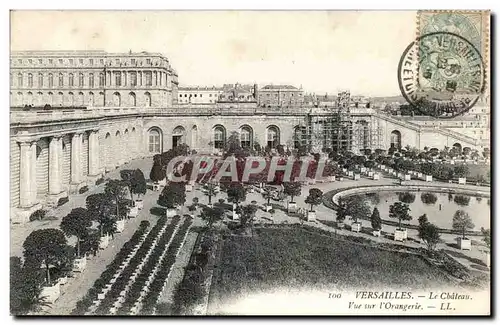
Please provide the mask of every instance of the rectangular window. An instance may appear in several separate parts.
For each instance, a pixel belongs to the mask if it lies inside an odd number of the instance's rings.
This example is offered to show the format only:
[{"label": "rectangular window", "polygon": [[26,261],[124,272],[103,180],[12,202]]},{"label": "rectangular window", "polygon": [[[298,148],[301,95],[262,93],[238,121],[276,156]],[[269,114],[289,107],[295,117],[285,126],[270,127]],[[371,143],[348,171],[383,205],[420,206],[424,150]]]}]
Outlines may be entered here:
[{"label": "rectangular window", "polygon": [[72,65],[74,64],[74,60],[73,59],[69,59],[69,64]]},{"label": "rectangular window", "polygon": [[22,64],[22,59],[18,59],[18,63],[21,64]]},{"label": "rectangular window", "polygon": [[89,59],[89,64],[91,65],[95,64],[94,63],[93,59]]},{"label": "rectangular window", "polygon": [[100,64],[103,65],[104,65],[104,59],[100,59]]},{"label": "rectangular window", "polygon": [[150,65],[151,63],[151,59],[146,59],[146,64]]},{"label": "rectangular window", "polygon": [[49,64],[53,64],[53,59],[49,59]]},{"label": "rectangular window", "polygon": [[136,64],[136,59],[131,59],[131,64],[134,65]]},{"label": "rectangular window", "polygon": [[116,59],[115,61],[116,65],[119,65],[120,63],[120,59]]},{"label": "rectangular window", "polygon": [[115,85],[117,86],[121,86],[122,82],[121,84],[121,72],[115,72]]},{"label": "rectangular window", "polygon": [[82,64],[83,64],[83,59],[79,59],[79,63]]},{"label": "rectangular window", "polygon": [[32,64],[33,63],[32,59],[28,59],[29,64]]},{"label": "rectangular window", "polygon": [[59,60],[59,64],[63,64],[63,59],[59,59],[58,62]]},{"label": "rectangular window", "polygon": [[146,86],[152,86],[152,73],[151,71],[147,71],[146,73],[145,71],[146,81]]},{"label": "rectangular window", "polygon": [[137,73],[135,72],[131,72],[130,77],[131,86],[137,86]]},{"label": "rectangular window", "polygon": [[43,60],[41,59],[38,60],[40,65],[41,64],[43,63]]}]

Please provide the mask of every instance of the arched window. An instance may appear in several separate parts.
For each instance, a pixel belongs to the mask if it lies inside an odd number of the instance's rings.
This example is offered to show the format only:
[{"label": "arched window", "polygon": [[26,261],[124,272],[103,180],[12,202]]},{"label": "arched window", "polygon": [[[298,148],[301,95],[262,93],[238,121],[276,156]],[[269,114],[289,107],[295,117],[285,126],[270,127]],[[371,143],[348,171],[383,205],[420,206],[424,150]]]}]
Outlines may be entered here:
[{"label": "arched window", "polygon": [[136,97],[135,93],[131,92],[129,94],[129,101],[130,105],[135,107],[136,105]]},{"label": "arched window", "polygon": [[68,105],[70,106],[74,106],[75,104],[74,98],[74,94],[71,92],[69,92],[68,97]]},{"label": "arched window", "polygon": [[33,103],[33,94],[32,92],[28,92],[27,95],[27,105],[32,105]]},{"label": "arched window", "polygon": [[91,107],[94,106],[94,94],[93,92],[89,92],[89,104],[87,104]]},{"label": "arched window", "polygon": [[219,125],[214,128],[214,148],[219,149],[223,149],[225,145],[226,137],[226,131],[224,127]]},{"label": "arched window", "polygon": [[275,126],[269,126],[267,129],[267,146],[271,148],[276,148],[276,146],[280,144],[279,133],[279,129]]},{"label": "arched window", "polygon": [[23,96],[22,92],[19,92],[18,91],[17,96],[16,100],[18,105],[22,105],[23,103]]},{"label": "arched window", "polygon": [[121,105],[121,95],[117,92],[116,91],[113,95],[113,106],[118,107],[122,106]]},{"label": "arched window", "polygon": [[54,85],[53,80],[53,75],[51,72],[48,77],[48,84],[49,88],[53,88]]},{"label": "arched window", "polygon": [[47,104],[51,105],[51,107],[54,103],[54,95],[51,91],[50,93],[49,91],[47,99]]},{"label": "arched window", "polygon": [[400,149],[401,149],[401,134],[399,131],[395,130],[391,132],[390,139],[391,143],[390,144],[391,148]]},{"label": "arched window", "polygon": [[160,129],[154,128],[149,130],[148,135],[148,149],[150,153],[161,153],[161,134],[159,130]]},{"label": "arched window", "polygon": [[145,95],[145,105],[146,107],[150,107],[152,105],[151,100],[151,94],[148,92],[146,92]]},{"label": "arched window", "polygon": [[59,92],[57,98],[57,105],[62,106],[64,102],[63,99],[63,93],[61,92]]},{"label": "arched window", "polygon": [[63,74],[61,73],[59,73],[59,87],[63,87],[64,85],[63,78]]},{"label": "arched window", "polygon": [[71,72],[69,75],[69,87],[73,87],[74,85],[74,76]]},{"label": "arched window", "polygon": [[84,96],[83,92],[79,92],[78,95],[78,106],[84,106]]},{"label": "arched window", "polygon": [[79,87],[83,87],[84,85],[84,75],[85,74],[81,73],[79,75]]},{"label": "arched window", "polygon": [[19,73],[17,79],[17,83],[18,87],[23,87],[23,77],[22,73]]},{"label": "arched window", "polygon": [[36,101],[36,105],[39,106],[43,106],[45,103],[44,104],[43,93],[41,92],[37,92]]},{"label": "arched window", "polygon": [[33,76],[30,72],[28,75],[28,87],[31,88],[33,87]]},{"label": "arched window", "polygon": [[40,73],[38,75],[38,87],[41,88],[44,86],[44,82],[43,82],[44,80],[43,75],[44,74]]},{"label": "arched window", "polygon": [[105,85],[105,77],[104,73],[100,73],[99,76],[99,86],[102,87]]},{"label": "arched window", "polygon": [[240,144],[242,148],[251,148],[253,135],[251,134],[253,133],[251,127],[246,125],[240,128]]},{"label": "arched window", "polygon": [[89,88],[94,88],[94,75],[95,74],[91,73],[89,75]]}]

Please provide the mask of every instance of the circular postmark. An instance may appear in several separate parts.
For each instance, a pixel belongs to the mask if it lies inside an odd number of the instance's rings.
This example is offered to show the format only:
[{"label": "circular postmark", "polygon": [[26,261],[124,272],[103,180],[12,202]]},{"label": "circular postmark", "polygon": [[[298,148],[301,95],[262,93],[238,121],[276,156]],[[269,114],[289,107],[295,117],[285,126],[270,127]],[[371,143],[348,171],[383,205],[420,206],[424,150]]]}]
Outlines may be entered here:
[{"label": "circular postmark", "polygon": [[458,35],[447,32],[436,32],[421,36],[406,48],[400,60],[398,68],[398,81],[401,92],[410,105],[425,115],[441,118],[451,118],[463,114],[476,104],[479,98],[483,94],[485,86],[485,74],[483,61],[480,52],[466,39]]}]

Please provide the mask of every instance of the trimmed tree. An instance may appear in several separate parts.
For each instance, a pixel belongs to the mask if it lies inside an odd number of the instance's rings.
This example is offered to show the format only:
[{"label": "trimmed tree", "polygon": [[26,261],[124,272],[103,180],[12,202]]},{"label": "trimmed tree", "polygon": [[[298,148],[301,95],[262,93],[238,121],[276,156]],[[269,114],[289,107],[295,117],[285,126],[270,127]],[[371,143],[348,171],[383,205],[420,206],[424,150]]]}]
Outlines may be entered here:
[{"label": "trimmed tree", "polygon": [[435,249],[436,245],[440,242],[440,237],[439,228],[433,224],[429,222],[420,225],[419,228],[419,237],[423,240],[427,247],[427,249],[431,251]]},{"label": "trimmed tree", "polygon": [[318,205],[321,204],[323,195],[323,192],[317,188],[312,188],[309,190],[309,194],[305,201],[305,203],[310,205],[310,211],[314,211],[313,208],[313,207]]},{"label": "trimmed tree", "polygon": [[389,217],[394,219],[398,219],[399,224],[398,225],[398,229],[402,229],[402,220],[406,221],[410,221],[413,217],[408,213],[411,211],[408,205],[408,204],[400,202],[395,202],[394,204],[390,205],[389,212]]},{"label": "trimmed tree", "polygon": [[228,189],[227,188],[227,193],[228,201],[234,203],[238,206],[240,202],[242,202],[246,200],[246,190],[242,184],[238,183],[231,183]]},{"label": "trimmed tree", "polygon": [[45,265],[46,275],[45,279],[47,284],[51,284],[50,269],[50,265],[60,265],[65,259],[67,242],[66,238],[61,230],[52,228],[34,230],[26,239],[23,244],[24,251],[25,265],[29,265],[36,269],[37,269],[42,265]]},{"label": "trimmed tree", "polygon": [[164,188],[158,199],[157,203],[162,206],[168,209],[174,209],[179,206],[184,204],[186,200],[185,189],[185,183],[181,182],[168,182],[170,183],[166,186]]},{"label": "trimmed tree", "polygon": [[133,174],[133,180],[131,188],[132,193],[139,195],[145,195],[147,191],[147,186],[145,177],[141,169],[136,169]]},{"label": "trimmed tree", "polygon": [[373,211],[370,218],[371,224],[371,228],[372,226],[373,230],[381,230],[382,226],[382,219],[381,219],[379,211],[377,207],[374,207]]},{"label": "trimmed tree", "polygon": [[104,193],[112,200],[116,210],[116,217],[122,219],[123,215],[120,212],[120,208],[125,206],[125,199],[126,193],[127,183],[121,180],[110,180],[105,187]]},{"label": "trimmed tree", "polygon": [[250,204],[251,205],[246,205],[242,207],[241,211],[242,211],[240,219],[240,224],[244,227],[253,225],[253,220],[258,209],[256,205]]},{"label": "trimmed tree", "polygon": [[297,196],[301,195],[301,186],[302,186],[300,182],[284,182],[283,184],[284,190],[284,194],[291,197],[290,202],[291,203],[295,202],[293,200],[295,196]]},{"label": "trimmed tree", "polygon": [[208,204],[211,205],[211,201],[212,197],[216,195],[216,185],[213,183],[211,182],[207,182],[209,183],[204,184],[203,189],[204,194],[208,197]]},{"label": "trimmed tree", "polygon": [[113,208],[108,196],[104,193],[90,194],[86,199],[86,204],[87,210],[90,216],[91,220],[98,222],[99,226],[100,238],[106,233],[113,233],[116,228],[116,219],[111,216]]},{"label": "trimmed tree", "polygon": [[208,207],[204,207],[200,215],[201,218],[206,222],[209,229],[212,229],[214,224],[221,220],[223,220],[224,215],[224,211],[222,208],[216,207],[212,208]]},{"label": "trimmed tree", "polygon": [[421,200],[424,204],[431,205],[436,203],[437,201],[437,196],[433,193],[422,193],[421,196]]},{"label": "trimmed tree", "polygon": [[16,257],[10,257],[10,313],[13,315],[25,315],[33,311],[39,311],[41,306],[46,305],[44,297],[40,297],[41,289],[44,280],[39,269],[32,269],[23,264],[20,257],[14,256]]},{"label": "trimmed tree", "polygon": [[88,212],[87,209],[79,207],[74,209],[67,215],[63,218],[61,222],[60,227],[66,236],[73,236],[77,237],[76,250],[76,255],[78,258],[81,256],[80,251],[80,243],[82,238],[88,236],[89,229],[92,225],[92,221]]},{"label": "trimmed tree", "polygon": [[127,190],[129,191],[131,200],[133,200],[132,187],[133,180],[134,174],[133,176],[134,170],[128,169],[125,170],[121,170],[120,173],[120,175],[123,186],[124,186],[129,189]]},{"label": "trimmed tree", "polygon": [[461,234],[463,239],[467,239],[466,238],[465,234],[467,230],[473,229],[475,225],[473,223],[471,218],[468,213],[462,210],[457,210],[454,215],[452,223],[452,228]]},{"label": "trimmed tree", "polygon": [[267,206],[270,206],[270,200],[271,200],[273,196],[271,192],[272,191],[266,190],[262,193],[263,198],[267,201]]},{"label": "trimmed tree", "polygon": [[150,173],[150,178],[152,182],[156,183],[166,178],[166,172],[162,165],[160,160],[159,159],[155,159],[151,170]]},{"label": "trimmed tree", "polygon": [[350,196],[345,201],[345,209],[347,213],[356,224],[359,219],[368,219],[371,213],[370,208],[364,199],[357,196]]},{"label": "trimmed tree", "polygon": [[416,195],[410,192],[399,192],[398,194],[398,198],[401,202],[409,204],[413,203],[415,200]]}]

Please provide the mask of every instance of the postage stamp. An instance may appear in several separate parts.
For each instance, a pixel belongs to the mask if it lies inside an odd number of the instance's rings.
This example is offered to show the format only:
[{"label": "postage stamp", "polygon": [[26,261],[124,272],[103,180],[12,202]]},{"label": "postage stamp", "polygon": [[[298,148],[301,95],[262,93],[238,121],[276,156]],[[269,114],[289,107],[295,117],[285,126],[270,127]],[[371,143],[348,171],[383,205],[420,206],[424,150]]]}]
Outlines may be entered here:
[{"label": "postage stamp", "polygon": [[417,37],[436,32],[449,32],[460,36],[468,40],[475,48],[479,50],[486,64],[488,63],[489,49],[490,11],[455,11],[433,10],[419,10],[417,16]]},{"label": "postage stamp", "polygon": [[417,36],[415,41],[407,47],[402,56],[398,68],[398,79],[401,92],[410,105],[425,115],[441,118],[452,118],[463,114],[473,107],[484,94],[487,88],[488,81],[486,72],[489,53],[489,11],[417,11]]}]

